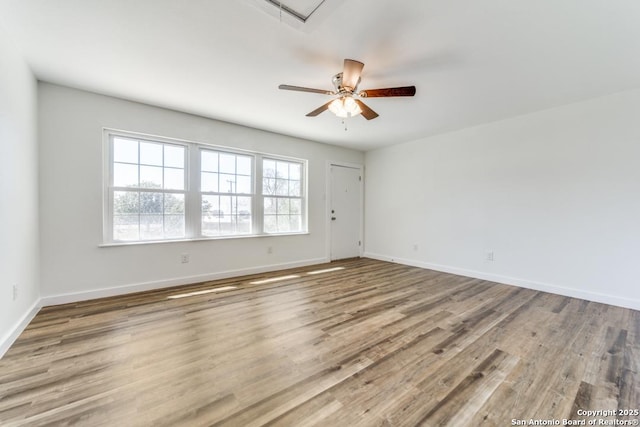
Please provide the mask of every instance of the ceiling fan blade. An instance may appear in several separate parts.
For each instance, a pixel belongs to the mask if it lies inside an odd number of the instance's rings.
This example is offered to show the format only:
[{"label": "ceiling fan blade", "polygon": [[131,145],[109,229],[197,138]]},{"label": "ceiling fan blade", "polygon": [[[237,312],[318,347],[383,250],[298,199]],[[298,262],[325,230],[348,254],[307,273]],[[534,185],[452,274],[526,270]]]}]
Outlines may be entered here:
[{"label": "ceiling fan blade", "polygon": [[330,101],[318,108],[307,114],[305,115],[308,117],[314,117],[318,115],[328,109],[329,104],[334,100]]},{"label": "ceiling fan blade", "polygon": [[357,99],[353,100],[358,104],[362,111],[362,116],[363,116],[368,120],[374,119],[375,118],[379,116],[378,114],[361,101]]},{"label": "ceiling fan blade", "polygon": [[387,88],[379,89],[375,89],[365,90],[360,92],[360,96],[367,97],[387,97],[410,96],[414,96],[416,92],[415,86],[407,86],[405,87]]},{"label": "ceiling fan blade", "polygon": [[350,59],[345,59],[342,80],[342,86],[351,90],[355,89],[359,82],[360,77],[364,64],[361,62]]},{"label": "ceiling fan blade", "polygon": [[303,92],[317,93],[329,95],[335,95],[336,93],[331,91],[302,87],[282,84],[277,87],[282,90],[300,91]]}]

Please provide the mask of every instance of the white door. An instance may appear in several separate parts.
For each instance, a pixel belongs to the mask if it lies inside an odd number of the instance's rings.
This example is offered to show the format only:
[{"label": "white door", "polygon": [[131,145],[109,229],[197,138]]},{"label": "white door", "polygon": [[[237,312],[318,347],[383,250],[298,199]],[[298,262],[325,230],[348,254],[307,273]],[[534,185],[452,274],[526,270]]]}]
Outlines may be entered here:
[{"label": "white door", "polygon": [[361,169],[335,165],[331,165],[330,172],[331,187],[330,191],[331,237],[331,260],[336,260],[361,256],[361,232],[362,228],[361,195]]}]

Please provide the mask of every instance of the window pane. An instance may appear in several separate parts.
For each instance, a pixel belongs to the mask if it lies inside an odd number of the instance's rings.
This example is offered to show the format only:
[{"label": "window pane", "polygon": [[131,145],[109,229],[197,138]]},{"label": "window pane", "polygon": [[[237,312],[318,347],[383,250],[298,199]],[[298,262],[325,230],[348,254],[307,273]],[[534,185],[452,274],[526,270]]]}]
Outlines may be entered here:
[{"label": "window pane", "polygon": [[276,180],[271,178],[264,178],[263,181],[263,194],[268,195],[272,195],[276,194]]},{"label": "window pane", "polygon": [[231,218],[232,210],[232,206],[231,199],[233,199],[229,196],[221,196],[219,197],[220,203],[220,211],[219,215],[221,219],[225,219],[228,223],[230,216]]},{"label": "window pane", "polygon": [[301,164],[291,163],[289,169],[289,178],[292,180],[301,180]]},{"label": "window pane", "polygon": [[288,180],[279,179],[275,179],[275,194],[277,195],[281,195],[285,196],[289,194],[288,185]]},{"label": "window pane", "polygon": [[214,212],[219,209],[219,196],[215,196],[204,195],[202,198],[202,212],[203,216],[208,216],[218,218],[218,215]]},{"label": "window pane", "polygon": [[301,196],[300,181],[289,181],[289,196]]},{"label": "window pane", "polygon": [[169,238],[178,238],[185,237],[185,194],[137,192],[129,191],[115,191],[114,195],[113,240],[155,240]]},{"label": "window pane", "polygon": [[185,215],[165,215],[164,220],[164,238],[178,238],[185,237]]},{"label": "window pane", "polygon": [[265,215],[264,218],[264,225],[263,225],[265,234],[266,233],[274,233],[278,231],[277,228],[277,217],[274,215]]},{"label": "window pane", "polygon": [[289,164],[284,162],[277,162],[277,173],[276,177],[278,178],[287,179],[289,178],[289,173],[288,168]]},{"label": "window pane", "polygon": [[250,202],[246,203],[248,198],[244,197],[236,197],[235,204],[236,218],[235,216],[236,228],[236,233],[247,233],[250,229],[250,220],[251,216],[250,209],[251,209]]},{"label": "window pane", "polygon": [[125,139],[117,138],[113,138],[113,161],[117,162],[133,163],[138,164],[138,142],[134,140]]},{"label": "window pane", "polygon": [[154,240],[163,238],[163,214],[140,214],[140,239],[145,240]]},{"label": "window pane", "polygon": [[114,163],[113,168],[113,185],[116,187],[138,187],[138,166],[129,164],[118,163]]},{"label": "window pane", "polygon": [[251,189],[251,177],[247,176],[237,176],[237,183],[236,192],[242,194],[249,194],[252,192]]},{"label": "window pane", "polygon": [[219,221],[213,221],[206,219],[203,218],[202,228],[201,232],[203,236],[211,237],[212,236],[216,236],[220,235],[220,226]]},{"label": "window pane", "polygon": [[252,230],[250,218],[250,216],[248,220],[240,217],[236,225],[236,232],[239,234],[251,234]]},{"label": "window pane", "polygon": [[164,232],[165,238],[179,238],[185,236],[185,196],[182,194],[165,194],[164,203]]},{"label": "window pane", "polygon": [[214,173],[202,172],[201,175],[201,191],[208,192],[218,192],[219,188],[218,187],[218,174]]},{"label": "window pane", "polygon": [[183,190],[184,188],[184,169],[164,168],[164,188],[166,189]]},{"label": "window pane", "polygon": [[218,235],[220,231],[220,217],[223,215],[219,205],[219,196],[203,196],[202,199],[202,235],[209,236]]},{"label": "window pane", "polygon": [[279,215],[288,214],[290,213],[289,208],[289,199],[278,199],[277,202],[277,214]]},{"label": "window pane", "polygon": [[119,241],[128,241],[139,240],[139,218],[138,213],[134,215],[114,215],[113,220],[113,239]]},{"label": "window pane", "polygon": [[140,142],[140,164],[152,165],[163,166],[163,144],[144,142]]},{"label": "window pane", "polygon": [[263,176],[266,177],[271,178],[275,178],[276,174],[276,162],[272,160],[265,159],[263,162]]},{"label": "window pane", "polygon": [[118,215],[125,214],[138,214],[139,210],[139,196],[138,192],[124,191],[114,191],[114,198],[113,205],[114,214]]},{"label": "window pane", "polygon": [[267,214],[274,214],[276,213],[277,199],[273,198],[264,198],[264,213]]},{"label": "window pane", "polygon": [[220,193],[236,193],[236,188],[235,175],[225,174],[220,174]]},{"label": "window pane", "polygon": [[165,194],[164,201],[164,211],[165,215],[168,214],[184,214],[185,210],[185,198],[183,194]]},{"label": "window pane", "polygon": [[163,168],[154,166],[140,166],[140,188],[162,188],[162,182]]},{"label": "window pane", "polygon": [[289,232],[290,230],[290,224],[289,215],[285,215],[281,216],[279,215],[277,218],[277,231],[280,232]]},{"label": "window pane", "polygon": [[146,214],[163,214],[164,197],[163,193],[140,192],[140,212]]},{"label": "window pane", "polygon": [[203,223],[202,232],[204,235],[215,236],[226,235],[231,234],[232,227],[231,198],[230,196],[212,196],[211,202],[212,209],[207,222],[205,222],[203,217]]},{"label": "window pane", "polygon": [[252,166],[251,168],[252,162],[252,158],[248,156],[238,156],[237,159],[237,174],[241,175],[245,175],[249,176],[252,175]]},{"label": "window pane", "polygon": [[214,172],[218,172],[218,154],[214,152],[202,150],[201,153],[201,170],[204,171]]},{"label": "window pane", "polygon": [[184,169],[185,152],[185,148],[181,146],[165,145],[164,148],[164,166],[171,167],[179,168]]},{"label": "window pane", "polygon": [[203,215],[209,219],[217,221],[225,215],[220,209],[219,196],[203,196],[202,209]]},{"label": "window pane", "polygon": [[290,199],[290,213],[293,214],[301,214],[302,212],[302,200],[298,199]]},{"label": "window pane", "polygon": [[236,172],[235,162],[236,156],[234,155],[221,153],[219,156],[220,158],[220,172],[224,173],[228,173],[235,174]]},{"label": "window pane", "polygon": [[238,217],[241,222],[245,222],[251,224],[252,199],[249,197],[238,197],[237,200]]}]

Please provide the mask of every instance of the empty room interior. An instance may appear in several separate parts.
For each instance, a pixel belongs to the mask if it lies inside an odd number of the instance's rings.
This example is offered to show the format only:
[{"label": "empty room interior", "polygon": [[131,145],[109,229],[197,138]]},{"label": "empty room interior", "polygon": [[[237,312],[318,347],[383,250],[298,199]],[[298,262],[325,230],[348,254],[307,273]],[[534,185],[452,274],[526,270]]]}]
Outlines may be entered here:
[{"label": "empty room interior", "polygon": [[634,0],[488,1],[242,0],[232,1],[176,0],[0,0],[0,426],[408,426],[639,425],[640,401],[640,3]]}]

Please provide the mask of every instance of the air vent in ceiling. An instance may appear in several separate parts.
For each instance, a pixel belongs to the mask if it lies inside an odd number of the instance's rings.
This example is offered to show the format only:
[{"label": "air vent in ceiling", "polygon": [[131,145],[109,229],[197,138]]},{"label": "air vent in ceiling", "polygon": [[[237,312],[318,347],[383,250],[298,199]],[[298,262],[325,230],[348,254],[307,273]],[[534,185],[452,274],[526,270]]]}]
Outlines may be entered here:
[{"label": "air vent in ceiling", "polygon": [[278,20],[300,30],[306,31],[312,31],[322,21],[336,9],[342,5],[346,0],[244,0],[248,3],[257,7]]},{"label": "air vent in ceiling", "polygon": [[283,13],[287,13],[295,18],[296,18],[304,23],[311,17],[326,0],[286,0],[282,1],[274,0],[264,0],[279,9]]}]

